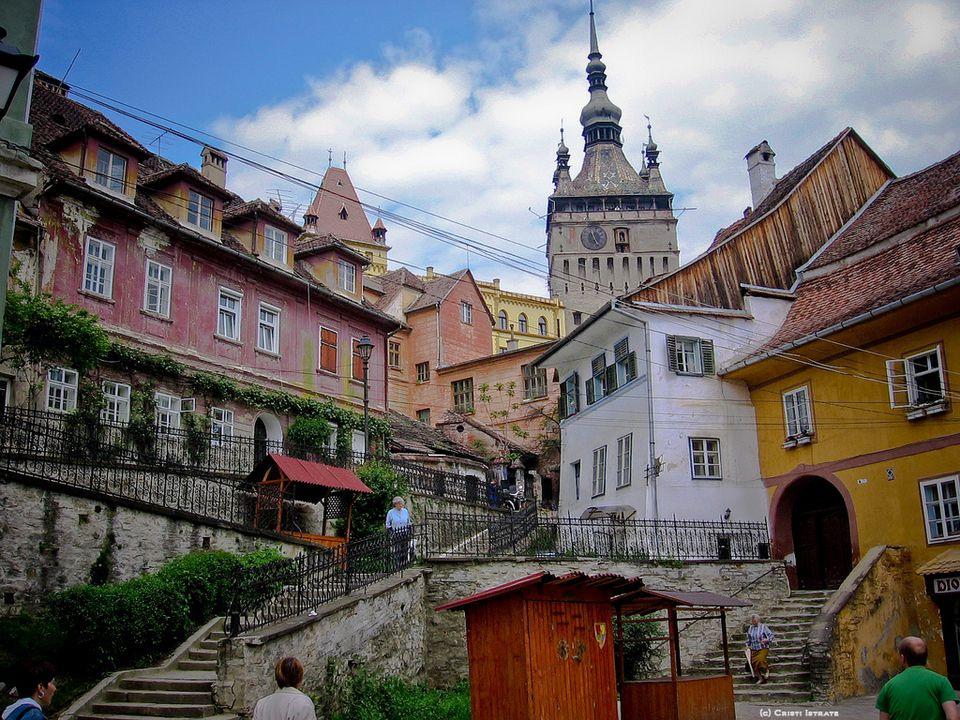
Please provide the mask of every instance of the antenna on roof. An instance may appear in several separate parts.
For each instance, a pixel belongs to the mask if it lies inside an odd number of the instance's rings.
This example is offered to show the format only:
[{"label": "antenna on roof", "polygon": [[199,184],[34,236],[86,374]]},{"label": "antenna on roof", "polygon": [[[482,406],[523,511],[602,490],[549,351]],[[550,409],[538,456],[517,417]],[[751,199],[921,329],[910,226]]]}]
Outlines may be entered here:
[{"label": "antenna on roof", "polygon": [[63,84],[77,59],[80,53],[82,48],[78,48],[74,56],[60,81],[62,85]]},{"label": "antenna on roof", "polygon": [[347,164],[347,154],[345,150],[343,153],[343,169],[346,170]]},{"label": "antenna on roof", "polygon": [[332,148],[328,148],[328,168],[332,166],[332,160],[333,152]]}]

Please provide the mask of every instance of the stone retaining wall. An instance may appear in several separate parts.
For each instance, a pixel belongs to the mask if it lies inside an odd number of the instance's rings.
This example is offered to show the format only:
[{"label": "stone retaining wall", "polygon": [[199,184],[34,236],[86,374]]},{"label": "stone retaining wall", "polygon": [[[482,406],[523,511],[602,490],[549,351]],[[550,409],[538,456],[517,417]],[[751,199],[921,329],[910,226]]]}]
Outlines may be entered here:
[{"label": "stone retaining wall", "polygon": [[900,547],[878,546],[869,549],[823,608],[811,628],[807,644],[812,690],[816,700],[834,702],[850,697],[876,693],[900,666],[897,645],[904,636],[920,634],[916,595],[923,588],[911,568],[909,549]]},{"label": "stone retaining wall", "polygon": [[257,700],[275,690],[274,667],[278,660],[287,656],[299,657],[305,667],[304,691],[324,693],[326,683],[335,684],[341,682],[343,673],[360,665],[372,672],[414,680],[420,679],[424,666],[424,649],[427,570],[412,570],[401,577],[388,579],[369,587],[363,593],[330,602],[320,608],[315,616],[302,616],[220,643],[218,662],[218,678],[215,688],[216,703],[227,710],[249,717]]},{"label": "stone retaining wall", "polygon": [[106,560],[111,582],[125,580],[157,569],[170,560],[193,550],[206,547],[234,552],[248,552],[264,546],[279,547],[285,555],[292,556],[302,551],[304,546],[271,535],[242,530],[226,524],[201,524],[173,513],[153,512],[83,495],[76,495],[6,479],[0,485],[0,589],[5,601],[0,607],[0,614],[13,614],[48,593],[89,581],[92,566],[101,556]]},{"label": "stone retaining wall", "polygon": [[[545,562],[536,558],[492,561],[458,560],[433,562],[426,595],[425,677],[434,686],[449,686],[467,677],[467,661],[464,613],[456,611],[437,613],[432,609],[446,601],[466,596],[487,588],[542,570],[556,574],[578,571],[590,574],[609,573],[642,578],[646,584],[655,589],[702,590],[731,595],[750,583],[755,583],[737,596],[754,603],[752,607],[731,610],[728,615],[728,633],[735,638],[743,635],[751,613],[768,614],[790,593],[782,561],[735,563],[705,562],[689,563],[681,567],[669,567],[632,562],[608,562],[600,560],[569,560]],[[688,667],[720,644],[720,628],[718,620],[703,620],[682,634],[681,650],[684,667]],[[665,652],[663,662],[669,662]]]}]

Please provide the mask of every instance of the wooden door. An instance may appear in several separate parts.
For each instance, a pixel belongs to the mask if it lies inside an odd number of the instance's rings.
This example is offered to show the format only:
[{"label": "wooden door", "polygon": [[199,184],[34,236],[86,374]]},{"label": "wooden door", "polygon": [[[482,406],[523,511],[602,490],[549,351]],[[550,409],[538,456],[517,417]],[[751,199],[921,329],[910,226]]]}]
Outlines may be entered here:
[{"label": "wooden door", "polygon": [[849,524],[844,507],[835,507],[805,509],[795,513],[793,521],[794,546],[796,557],[798,582],[801,589],[828,589],[837,588],[852,568]]},{"label": "wooden door", "polygon": [[530,702],[531,706],[530,718],[538,720],[617,720],[616,691],[611,614],[609,604],[530,600],[527,609],[528,643],[531,672]]}]

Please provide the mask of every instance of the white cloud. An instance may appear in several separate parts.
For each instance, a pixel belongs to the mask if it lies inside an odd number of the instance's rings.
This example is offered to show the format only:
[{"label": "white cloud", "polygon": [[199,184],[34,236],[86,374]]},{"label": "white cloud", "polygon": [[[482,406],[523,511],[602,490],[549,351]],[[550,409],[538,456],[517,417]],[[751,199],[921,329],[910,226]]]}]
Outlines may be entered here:
[{"label": "white cloud", "polygon": [[[598,29],[612,100],[622,107],[626,155],[639,166],[645,133],[643,113],[652,115],[665,179],[678,207],[695,207],[680,218],[681,251],[689,260],[708,245],[717,229],[737,219],[750,201],[743,154],[760,139],[768,139],[776,151],[781,176],[847,125],[854,125],[898,173],[912,171],[954,152],[960,145],[960,83],[957,72],[960,8],[950,3],[819,3],[803,0],[726,3],[672,0],[656,3],[609,0],[598,7]],[[495,246],[502,261],[512,252],[543,268],[544,213],[561,117],[567,128],[574,172],[582,158],[577,118],[586,98],[587,17],[579,0],[489,0],[477,4],[470,21],[477,23],[479,39],[444,56],[424,30],[412,30],[388,47],[381,60],[348,66],[334,76],[305,79],[301,96],[218,123],[217,133],[320,172],[326,165],[327,147],[349,154],[349,168],[355,184],[513,240],[513,244],[365,196],[373,203]],[[468,254],[388,223],[392,257],[447,272],[465,264]],[[474,254],[469,259],[478,277],[499,277],[509,286],[529,292],[545,292],[544,280]],[[278,180],[241,168],[232,168],[231,186],[246,195],[262,194]],[[308,203],[310,193],[297,187],[296,197]]]}]

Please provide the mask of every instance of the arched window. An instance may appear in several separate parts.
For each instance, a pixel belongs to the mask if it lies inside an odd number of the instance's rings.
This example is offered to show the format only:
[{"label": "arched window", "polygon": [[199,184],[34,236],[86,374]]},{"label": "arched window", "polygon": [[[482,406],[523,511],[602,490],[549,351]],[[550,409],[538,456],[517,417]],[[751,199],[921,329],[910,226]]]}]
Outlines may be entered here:
[{"label": "arched window", "polygon": [[526,314],[521,313],[518,318],[518,328],[520,332],[525,333],[528,331],[528,323]]},{"label": "arched window", "polygon": [[541,336],[546,336],[548,331],[547,322],[546,318],[542,315],[538,320],[538,331]]},{"label": "arched window", "polygon": [[506,311],[501,310],[498,315],[498,325],[499,329],[504,330],[508,330],[508,319]]},{"label": "arched window", "polygon": [[625,228],[618,228],[614,230],[616,252],[629,252],[629,231]]}]

